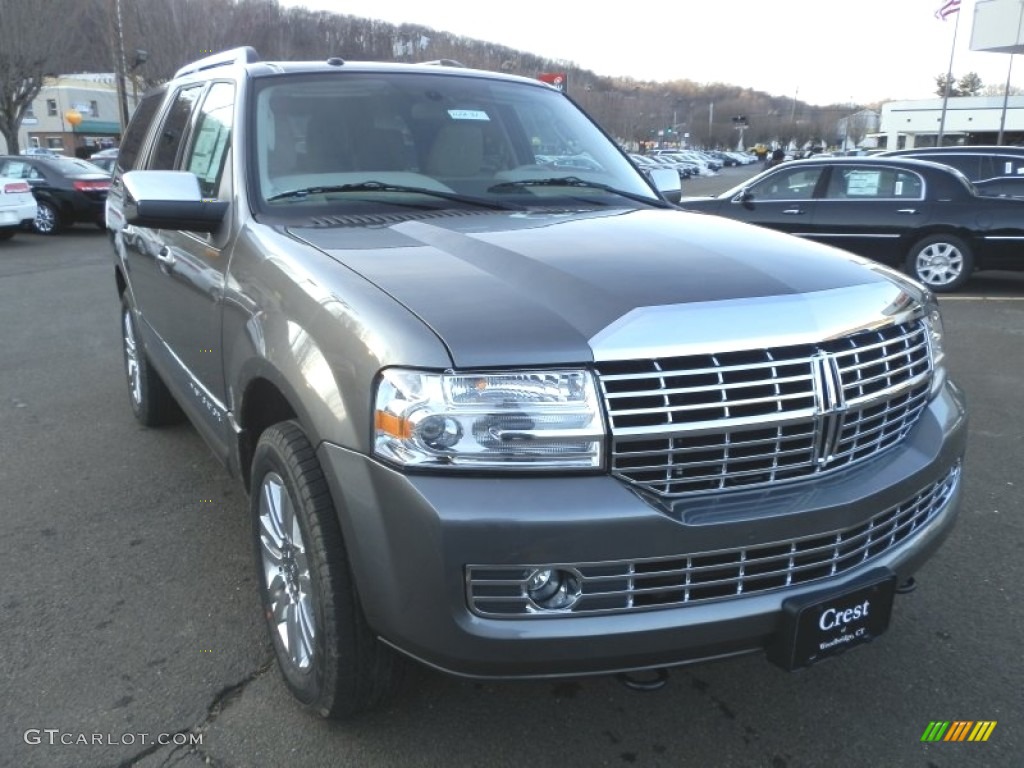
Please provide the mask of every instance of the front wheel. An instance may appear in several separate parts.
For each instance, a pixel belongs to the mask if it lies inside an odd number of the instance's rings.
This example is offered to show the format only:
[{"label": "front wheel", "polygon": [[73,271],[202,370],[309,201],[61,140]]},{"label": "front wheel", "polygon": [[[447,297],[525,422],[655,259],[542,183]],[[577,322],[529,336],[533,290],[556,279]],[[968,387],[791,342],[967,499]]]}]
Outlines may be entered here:
[{"label": "front wheel", "polygon": [[329,490],[312,446],[298,423],[288,421],[271,426],[261,435],[253,456],[250,503],[261,599],[277,661],[287,685],[298,700],[324,717],[344,718],[372,708],[384,700],[397,683],[399,666],[394,653],[378,641],[367,625],[351,576],[339,525]]},{"label": "front wheel", "polygon": [[973,270],[974,262],[969,246],[960,238],[950,235],[935,235],[923,239],[914,245],[907,258],[907,272],[936,292],[950,292],[959,289],[968,279]]}]

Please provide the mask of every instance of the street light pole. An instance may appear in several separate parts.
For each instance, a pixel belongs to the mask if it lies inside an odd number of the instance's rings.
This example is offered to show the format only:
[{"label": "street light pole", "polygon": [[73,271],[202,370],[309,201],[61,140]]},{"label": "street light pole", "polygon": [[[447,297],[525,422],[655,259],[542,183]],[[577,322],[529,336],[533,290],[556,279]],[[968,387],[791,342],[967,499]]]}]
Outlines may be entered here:
[{"label": "street light pole", "polygon": [[957,10],[956,17],[948,69],[945,84],[938,136],[936,145],[941,147],[943,143],[948,102],[952,84],[952,72],[955,49],[960,14]]}]

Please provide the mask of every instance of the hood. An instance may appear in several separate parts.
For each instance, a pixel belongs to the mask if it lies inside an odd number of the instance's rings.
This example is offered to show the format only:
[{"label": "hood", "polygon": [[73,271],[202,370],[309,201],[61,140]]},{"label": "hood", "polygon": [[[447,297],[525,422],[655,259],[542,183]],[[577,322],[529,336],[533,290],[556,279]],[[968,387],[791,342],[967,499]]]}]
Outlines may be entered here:
[{"label": "hood", "polygon": [[[778,300],[800,303],[804,294],[873,285],[887,288],[881,302],[892,301],[893,282],[840,251],[756,227],[706,215],[672,210],[622,210],[613,212],[536,213],[520,212],[454,213],[389,224],[290,228],[288,234],[317,248],[366,278],[418,316],[448,347],[457,368],[588,363],[595,359],[595,343],[644,308],[684,309],[691,337],[696,305],[738,307],[756,298],[774,298],[763,305],[779,310]],[[671,314],[656,314],[671,324]]]}]

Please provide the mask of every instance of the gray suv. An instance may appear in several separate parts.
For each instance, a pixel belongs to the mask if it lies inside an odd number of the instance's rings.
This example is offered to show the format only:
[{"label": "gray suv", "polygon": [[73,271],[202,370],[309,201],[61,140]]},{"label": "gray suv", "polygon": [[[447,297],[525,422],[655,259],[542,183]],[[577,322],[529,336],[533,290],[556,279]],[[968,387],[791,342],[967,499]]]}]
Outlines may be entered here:
[{"label": "gray suv", "polygon": [[283,676],[298,700],[325,716],[346,716],[377,704],[393,687],[403,658],[466,677],[504,679],[622,673],[637,684],[673,665],[757,651],[788,669],[806,666],[878,637],[887,627],[895,597],[951,530],[959,504],[967,419],[962,395],[946,375],[940,314],[928,290],[881,265],[796,238],[677,208],[678,176],[672,169],[645,176],[567,96],[538,81],[449,66],[346,62],[267,63],[242,48],[193,63],[142,101],[120,148],[107,208],[131,406],[141,424],[157,427],[186,415],[249,494],[257,570],[269,632]]}]

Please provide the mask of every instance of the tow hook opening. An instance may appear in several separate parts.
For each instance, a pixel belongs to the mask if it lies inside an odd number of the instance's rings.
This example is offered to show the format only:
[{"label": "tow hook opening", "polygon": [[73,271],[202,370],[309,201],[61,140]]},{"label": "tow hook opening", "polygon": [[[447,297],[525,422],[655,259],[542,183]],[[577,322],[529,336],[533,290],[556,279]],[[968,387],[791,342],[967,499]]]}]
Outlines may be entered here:
[{"label": "tow hook opening", "polygon": [[641,672],[620,673],[615,676],[617,680],[629,689],[638,692],[651,692],[659,690],[666,685],[669,675],[668,671],[665,667]]},{"label": "tow hook opening", "polygon": [[895,590],[897,594],[908,594],[914,591],[917,587],[915,578],[911,576],[897,586]]}]

